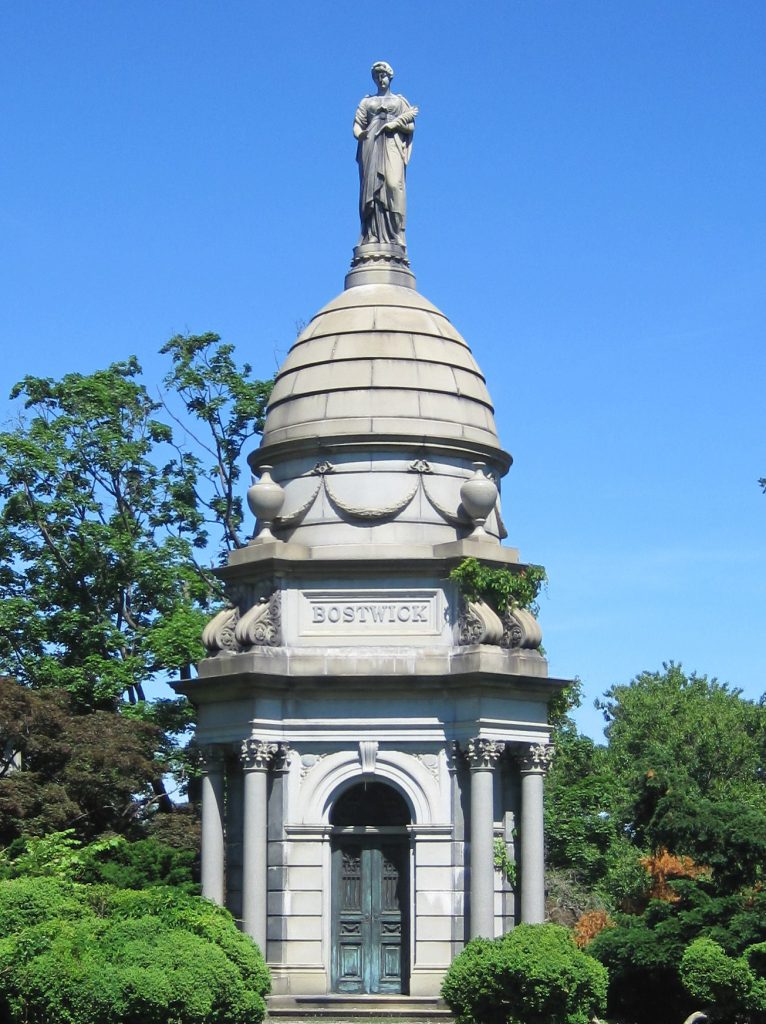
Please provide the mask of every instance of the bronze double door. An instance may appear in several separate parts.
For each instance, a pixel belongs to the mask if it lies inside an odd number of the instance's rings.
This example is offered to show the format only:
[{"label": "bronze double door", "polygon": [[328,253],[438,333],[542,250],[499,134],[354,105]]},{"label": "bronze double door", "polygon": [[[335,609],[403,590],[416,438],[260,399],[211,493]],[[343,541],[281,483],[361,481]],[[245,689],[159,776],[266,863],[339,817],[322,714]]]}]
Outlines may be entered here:
[{"label": "bronze double door", "polygon": [[409,845],[406,836],[338,836],[333,841],[332,864],[332,990],[341,993],[401,993],[406,991],[408,975],[409,894],[408,873]]}]

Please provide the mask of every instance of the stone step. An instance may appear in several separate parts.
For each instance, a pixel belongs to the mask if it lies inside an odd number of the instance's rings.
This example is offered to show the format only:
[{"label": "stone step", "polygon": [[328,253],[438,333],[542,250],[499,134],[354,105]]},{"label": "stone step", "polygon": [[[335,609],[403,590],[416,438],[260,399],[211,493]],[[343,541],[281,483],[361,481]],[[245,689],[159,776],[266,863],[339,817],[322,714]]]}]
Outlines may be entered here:
[{"label": "stone step", "polygon": [[450,1024],[454,1019],[446,1004],[436,997],[413,997],[398,995],[350,995],[335,994],[324,996],[272,996],[267,998],[267,1019],[275,1024],[315,1024],[319,1021],[332,1019],[341,1021],[345,1024],[369,1024],[394,1020],[399,1024]]}]

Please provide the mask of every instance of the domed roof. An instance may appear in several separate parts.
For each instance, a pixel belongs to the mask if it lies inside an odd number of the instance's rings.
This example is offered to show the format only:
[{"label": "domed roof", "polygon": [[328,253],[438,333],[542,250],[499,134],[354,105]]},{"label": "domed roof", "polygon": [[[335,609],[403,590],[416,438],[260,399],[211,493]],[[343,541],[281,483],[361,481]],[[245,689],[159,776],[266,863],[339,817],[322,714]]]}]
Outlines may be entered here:
[{"label": "domed roof", "polygon": [[277,376],[264,429],[261,449],[293,444],[302,448],[308,441],[336,441],[363,437],[421,439],[425,441],[456,442],[458,447],[488,449],[507,467],[511,458],[500,450],[491,402],[484,379],[467,344],[444,314],[414,289],[393,284],[374,283],[351,286],[318,312],[294,343]]}]

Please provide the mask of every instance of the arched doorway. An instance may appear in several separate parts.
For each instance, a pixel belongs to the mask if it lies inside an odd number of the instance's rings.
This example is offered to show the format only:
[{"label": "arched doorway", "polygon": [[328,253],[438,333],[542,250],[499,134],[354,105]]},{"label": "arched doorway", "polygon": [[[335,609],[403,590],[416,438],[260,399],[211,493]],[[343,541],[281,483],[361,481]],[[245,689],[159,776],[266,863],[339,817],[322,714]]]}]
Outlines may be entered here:
[{"label": "arched doorway", "polygon": [[409,840],[406,827],[412,819],[405,799],[392,787],[378,782],[357,784],[346,790],[335,802],[329,815],[332,828],[332,986],[334,991],[344,993],[402,993],[407,992],[409,969]]}]

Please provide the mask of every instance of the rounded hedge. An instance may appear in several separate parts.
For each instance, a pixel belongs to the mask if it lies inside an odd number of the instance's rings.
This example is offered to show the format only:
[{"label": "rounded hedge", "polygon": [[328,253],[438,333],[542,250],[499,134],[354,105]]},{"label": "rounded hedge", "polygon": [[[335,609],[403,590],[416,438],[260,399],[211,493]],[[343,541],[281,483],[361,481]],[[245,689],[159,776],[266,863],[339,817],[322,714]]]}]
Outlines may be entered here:
[{"label": "rounded hedge", "polygon": [[0,882],[0,920],[5,926],[0,945],[0,1019],[5,1024],[142,1024],[260,1024],[265,1014],[264,996],[270,989],[268,970],[256,945],[238,930],[230,914],[210,902],[160,887],[138,892],[63,882],[48,877]]},{"label": "rounded hedge", "polygon": [[594,1016],[603,1012],[606,1004],[608,976],[604,967],[576,946],[568,930],[556,924],[519,925],[499,940],[478,939],[471,941],[453,962],[444,979],[441,993],[460,1024],[588,1024]]}]

